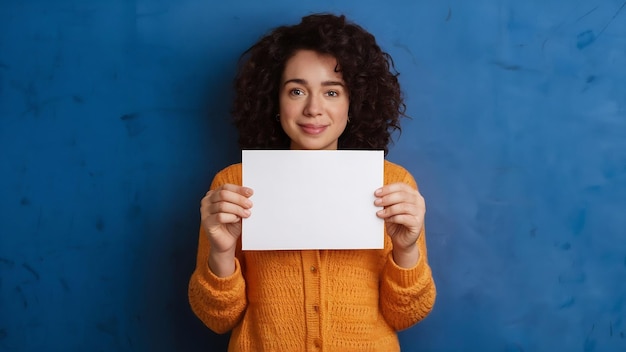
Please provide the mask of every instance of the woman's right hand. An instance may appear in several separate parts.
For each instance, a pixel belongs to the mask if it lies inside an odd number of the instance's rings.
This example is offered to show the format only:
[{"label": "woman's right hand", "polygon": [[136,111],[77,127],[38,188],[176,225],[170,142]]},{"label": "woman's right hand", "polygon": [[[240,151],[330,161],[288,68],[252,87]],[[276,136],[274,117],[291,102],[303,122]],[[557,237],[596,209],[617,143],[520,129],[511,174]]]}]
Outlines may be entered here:
[{"label": "woman's right hand", "polygon": [[[231,184],[225,184],[217,188],[206,193],[205,197],[201,201],[201,222],[210,244],[211,256],[222,257],[225,255],[234,257],[235,248],[242,229],[242,218],[250,217],[252,204],[249,198],[253,193],[252,189]],[[212,258],[215,260],[219,258]]]}]

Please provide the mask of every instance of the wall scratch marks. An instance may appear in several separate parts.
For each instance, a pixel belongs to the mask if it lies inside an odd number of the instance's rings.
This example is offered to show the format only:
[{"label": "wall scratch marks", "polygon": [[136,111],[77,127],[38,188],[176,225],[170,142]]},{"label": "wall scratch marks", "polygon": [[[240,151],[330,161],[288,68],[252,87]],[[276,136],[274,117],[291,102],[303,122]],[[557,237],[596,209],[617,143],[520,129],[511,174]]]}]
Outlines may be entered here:
[{"label": "wall scratch marks", "polygon": [[592,13],[596,11],[599,7],[600,6],[597,6],[595,7],[577,19],[576,22],[578,22]]},{"label": "wall scratch marks", "polygon": [[22,266],[23,267],[28,271],[38,280],[40,279],[40,275],[39,274],[36,270],[26,263],[23,263]]},{"label": "wall scratch marks", "polygon": [[626,6],[626,0],[620,7],[606,24],[599,32],[597,36],[598,37],[602,34],[615,19]]}]

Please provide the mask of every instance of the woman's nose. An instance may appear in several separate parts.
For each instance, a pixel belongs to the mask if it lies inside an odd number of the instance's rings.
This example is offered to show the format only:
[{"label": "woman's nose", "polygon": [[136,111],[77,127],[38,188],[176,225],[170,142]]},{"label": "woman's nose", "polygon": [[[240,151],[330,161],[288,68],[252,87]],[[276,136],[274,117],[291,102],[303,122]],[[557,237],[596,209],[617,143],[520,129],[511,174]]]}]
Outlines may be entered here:
[{"label": "woman's nose", "polygon": [[307,116],[316,116],[320,114],[321,114],[322,109],[322,105],[323,103],[320,98],[314,95],[310,95],[307,100],[307,102],[305,106],[304,113]]}]

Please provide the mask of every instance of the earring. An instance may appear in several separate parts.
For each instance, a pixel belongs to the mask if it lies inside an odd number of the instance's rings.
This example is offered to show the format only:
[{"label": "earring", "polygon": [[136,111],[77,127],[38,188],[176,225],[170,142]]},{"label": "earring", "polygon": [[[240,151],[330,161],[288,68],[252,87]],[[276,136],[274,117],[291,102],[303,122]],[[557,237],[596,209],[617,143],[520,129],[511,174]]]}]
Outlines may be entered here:
[{"label": "earring", "polygon": [[347,118],[347,123],[350,123],[350,115],[348,115]]},{"label": "earring", "polygon": [[280,120],[280,114],[276,114],[275,117],[275,119],[278,123]]}]

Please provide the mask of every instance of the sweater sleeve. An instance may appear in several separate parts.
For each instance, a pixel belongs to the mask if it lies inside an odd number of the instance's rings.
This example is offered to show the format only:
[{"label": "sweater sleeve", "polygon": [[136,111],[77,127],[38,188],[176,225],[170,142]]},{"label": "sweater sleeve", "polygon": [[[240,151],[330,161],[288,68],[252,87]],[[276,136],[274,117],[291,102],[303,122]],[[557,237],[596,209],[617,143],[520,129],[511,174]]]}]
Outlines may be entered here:
[{"label": "sweater sleeve", "polygon": [[[424,319],[432,310],[436,296],[436,290],[430,267],[427,260],[426,237],[424,227],[418,239],[419,257],[418,262],[415,267],[408,269],[400,267],[394,262],[392,252],[388,253],[386,262],[383,269],[380,290],[380,304],[383,316],[391,327],[397,330],[405,329]],[[388,183],[397,182],[404,182],[417,189],[417,186],[412,176],[403,168],[401,178],[395,180],[391,179]]]},{"label": "sweater sleeve", "polygon": [[[227,277],[219,277],[212,273],[208,265],[209,243],[207,235],[201,227],[199,237],[196,268],[190,279],[188,290],[188,297],[192,310],[204,324],[216,333],[225,333],[233,329],[242,318],[247,306],[245,281],[243,275],[242,263],[238,258],[242,251],[238,248],[235,260],[235,272]],[[233,171],[232,167],[219,173],[213,181],[210,189],[214,189],[226,183],[238,184],[236,174],[228,171]],[[233,178],[231,174],[235,174]]]}]

